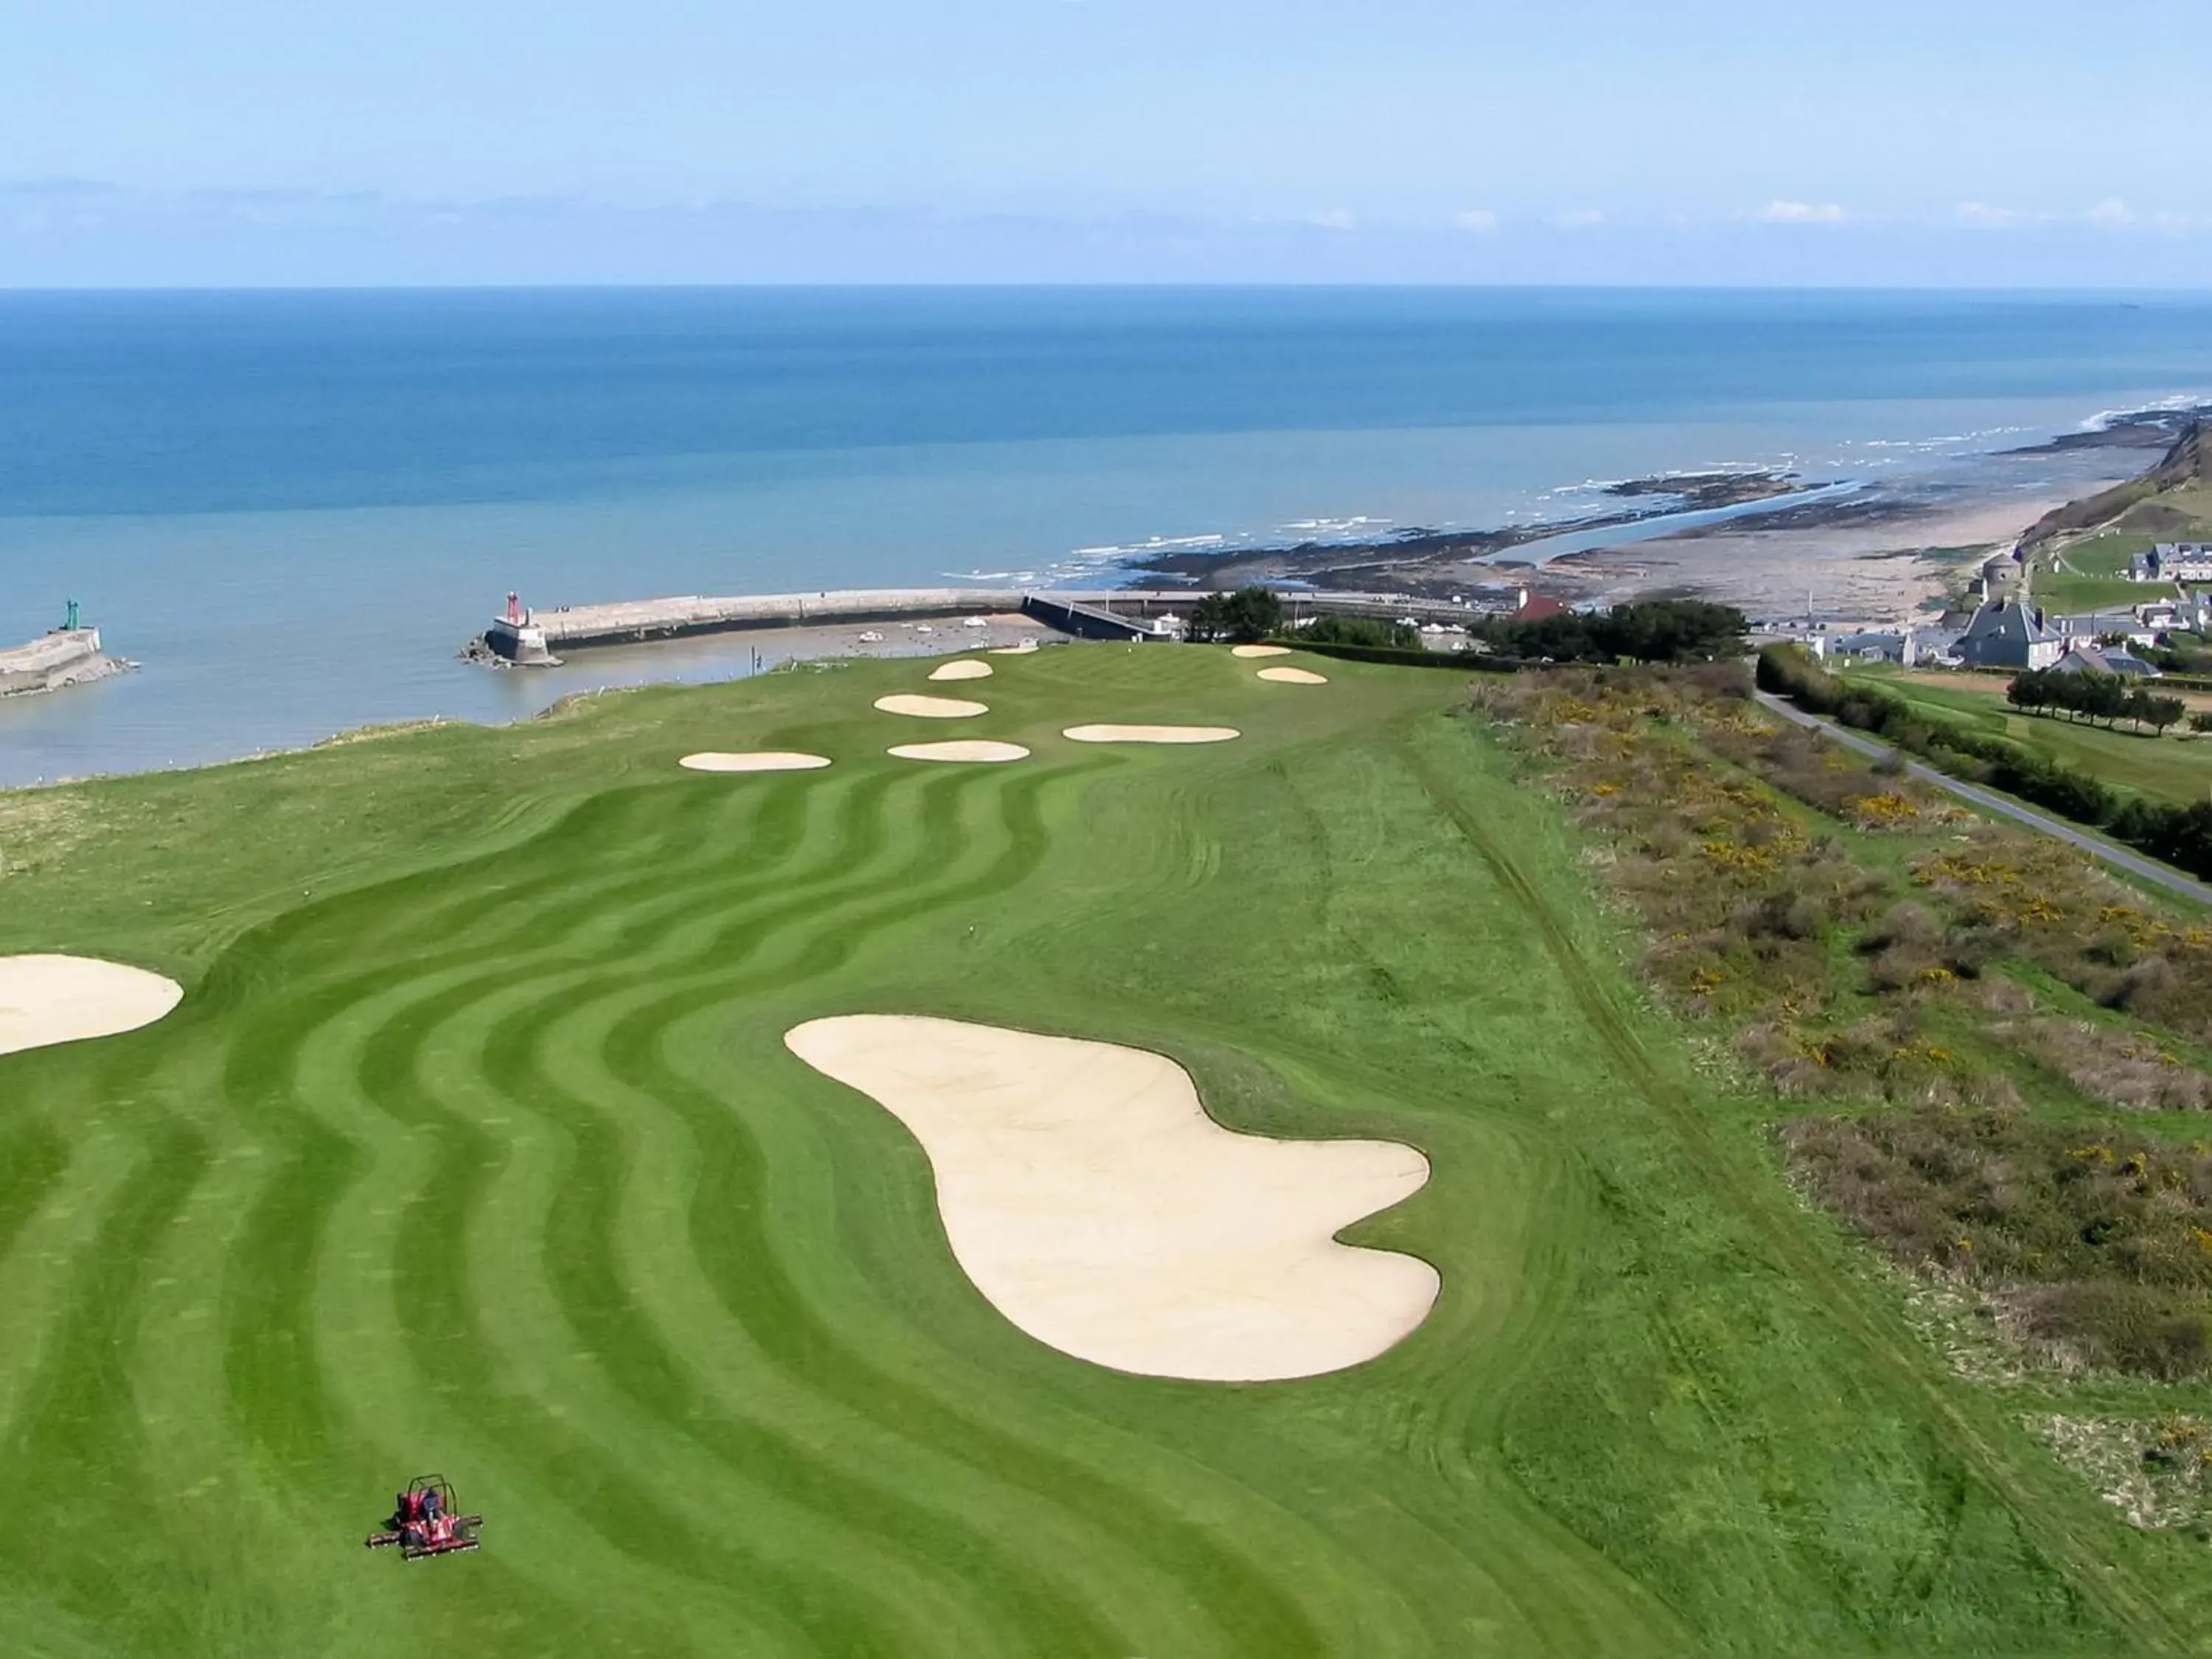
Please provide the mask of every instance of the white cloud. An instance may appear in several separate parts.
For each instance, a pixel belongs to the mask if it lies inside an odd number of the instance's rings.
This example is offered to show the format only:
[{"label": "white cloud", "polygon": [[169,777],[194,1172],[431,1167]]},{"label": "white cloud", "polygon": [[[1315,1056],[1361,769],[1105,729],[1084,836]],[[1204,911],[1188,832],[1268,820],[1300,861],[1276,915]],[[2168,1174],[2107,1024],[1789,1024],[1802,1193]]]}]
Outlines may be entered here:
[{"label": "white cloud", "polygon": [[2100,226],[2112,228],[2124,227],[2135,222],[2136,216],[2126,203],[2118,198],[2107,198],[2090,209],[2087,216],[2091,222]]},{"label": "white cloud", "polygon": [[1813,204],[1775,198],[1752,216],[1760,221],[1771,223],[1811,223],[1831,224],[1842,222],[1847,216],[1844,208],[1836,204]]},{"label": "white cloud", "polygon": [[2039,216],[1976,201],[1960,203],[1954,211],[1954,221],[1966,228],[1978,229],[2008,229],[2033,222]]},{"label": "white cloud", "polygon": [[1602,224],[1605,219],[1603,211],[1595,209],[1580,209],[1555,213],[1548,217],[1547,222],[1556,228],[1573,230],[1591,228]]},{"label": "white cloud", "polygon": [[1314,226],[1338,231],[1350,231],[1356,227],[1355,216],[1347,209],[1334,208],[1317,211],[1309,216],[1307,222]]},{"label": "white cloud", "polygon": [[1456,224],[1463,229],[1481,233],[1493,232],[1498,228],[1499,221],[1498,214],[1493,211],[1484,210],[1470,210],[1458,214],[1455,218]]}]

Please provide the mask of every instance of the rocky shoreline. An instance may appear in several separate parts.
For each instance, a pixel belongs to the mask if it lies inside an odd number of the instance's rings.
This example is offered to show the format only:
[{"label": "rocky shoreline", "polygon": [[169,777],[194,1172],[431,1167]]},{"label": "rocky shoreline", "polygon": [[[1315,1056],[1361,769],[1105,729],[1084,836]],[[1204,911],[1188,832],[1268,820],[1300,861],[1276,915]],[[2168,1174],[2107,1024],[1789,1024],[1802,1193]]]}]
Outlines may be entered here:
[{"label": "rocky shoreline", "polygon": [[1746,506],[1826,488],[1775,468],[1741,471],[1654,475],[1603,485],[1600,494],[1633,505],[1567,520],[1490,530],[1439,530],[1412,526],[1371,542],[1306,542],[1279,547],[1164,554],[1130,567],[1135,572],[1218,588],[1288,579],[1327,589],[1437,593],[1467,584],[1468,577],[1446,578],[1443,568],[1493,561],[1504,566],[1514,548],[1564,535],[1631,526],[1668,517]]},{"label": "rocky shoreline", "polygon": [[[1374,541],[1169,554],[1135,568],[1153,576],[1216,588],[1287,580],[1319,588],[1443,598],[1486,587],[1525,586],[1568,603],[1613,603],[1638,598],[1692,597],[1739,605],[1755,616],[1823,612],[1905,617],[1937,599],[1960,556],[2015,539],[2057,509],[2145,476],[2207,410],[2156,409],[2129,411],[2034,445],[1954,459],[1910,477],[1844,487],[1808,482],[1777,469],[1647,477],[1606,485],[1601,493],[1622,506],[1564,520],[1487,530],[1409,530]],[[1756,508],[1726,518],[1517,560],[1514,551],[1556,538],[1650,526],[1654,520],[1729,507]]]}]

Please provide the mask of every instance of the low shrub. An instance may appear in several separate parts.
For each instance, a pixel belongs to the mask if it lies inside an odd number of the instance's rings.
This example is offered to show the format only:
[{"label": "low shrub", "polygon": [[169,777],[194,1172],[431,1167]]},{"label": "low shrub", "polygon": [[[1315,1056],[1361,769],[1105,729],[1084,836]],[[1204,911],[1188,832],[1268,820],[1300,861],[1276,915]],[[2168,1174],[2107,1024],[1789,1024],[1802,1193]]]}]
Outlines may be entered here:
[{"label": "low shrub", "polygon": [[2212,1147],[2171,1148],[2110,1124],[2073,1126],[2034,1121],[2018,1111],[1929,1108],[1868,1117],[1802,1117],[1784,1127],[1784,1144],[1816,1197],[1902,1265],[1970,1284],[1989,1294],[2015,1338],[2051,1358],[2168,1379],[2203,1376],[2212,1363]]},{"label": "low shrub", "polygon": [[2115,1031],[2083,1020],[2044,1018],[2021,1024],[1994,1026],[1991,1034],[2066,1078],[2081,1094],[2100,1104],[2134,1110],[2201,1110],[2212,1104],[2212,1079],[2182,1060],[2147,1034]]},{"label": "low shrub", "polygon": [[1307,644],[1328,643],[1407,651],[1420,647],[1419,630],[1413,624],[1382,618],[1345,615],[1327,614],[1316,617],[1294,636]]}]

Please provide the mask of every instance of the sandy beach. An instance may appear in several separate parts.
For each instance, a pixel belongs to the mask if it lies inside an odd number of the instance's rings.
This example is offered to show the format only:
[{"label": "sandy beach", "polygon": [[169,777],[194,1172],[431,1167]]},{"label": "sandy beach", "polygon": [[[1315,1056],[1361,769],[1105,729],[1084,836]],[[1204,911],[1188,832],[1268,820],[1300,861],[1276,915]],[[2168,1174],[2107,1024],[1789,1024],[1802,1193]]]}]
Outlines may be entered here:
[{"label": "sandy beach", "polygon": [[1684,595],[1735,605],[1753,618],[1806,615],[1899,620],[1938,608],[1976,556],[2010,544],[2051,509],[2137,476],[2155,457],[2141,447],[2116,445],[1978,457],[1926,478],[1870,489],[1862,496],[1559,557],[1543,567],[1539,580],[1544,590],[1574,603]]}]

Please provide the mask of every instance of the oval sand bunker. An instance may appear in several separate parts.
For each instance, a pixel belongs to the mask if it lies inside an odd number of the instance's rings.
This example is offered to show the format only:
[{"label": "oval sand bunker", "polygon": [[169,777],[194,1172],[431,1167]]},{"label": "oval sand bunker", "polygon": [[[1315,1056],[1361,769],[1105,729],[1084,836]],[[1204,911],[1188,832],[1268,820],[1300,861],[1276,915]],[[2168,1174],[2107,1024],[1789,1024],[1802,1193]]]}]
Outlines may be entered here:
[{"label": "oval sand bunker", "polygon": [[1026,758],[1031,751],[1019,744],[990,740],[968,739],[893,746],[886,751],[894,757],[923,762],[997,763],[1013,762]]},{"label": "oval sand bunker", "polygon": [[1194,726],[1095,724],[1066,728],[1061,735],[1075,742],[1095,744],[1129,743],[1169,744],[1208,744],[1235,739],[1242,734],[1236,728]]},{"label": "oval sand bunker", "polygon": [[1064,1352],[1126,1372],[1201,1380],[1254,1381],[1313,1376],[1356,1364],[1382,1353],[1423,1322],[1440,1288],[1436,1270],[1414,1256],[1336,1243],[1337,1230],[1403,1200],[1426,1182],[1426,1158],[1405,1145],[1371,1141],[1295,1142],[1232,1133],[1205,1115],[1190,1078],[1170,1059],[1143,1050],[931,1018],[867,1015],[815,1020],[787,1033],[786,1045],[809,1066],[876,1100],[915,1133],[932,1163],[941,1217],[954,1255],[980,1291],[1018,1328]]},{"label": "oval sand bunker", "polygon": [[933,670],[927,678],[933,682],[961,681],[990,678],[994,672],[990,665],[978,660],[963,659],[946,663]]},{"label": "oval sand bunker", "polygon": [[166,1016],[182,999],[181,987],[163,976],[139,969],[97,959],[55,955],[0,957],[0,1054],[126,1032],[150,1024]]},{"label": "oval sand bunker", "polygon": [[688,769],[712,773],[753,773],[814,769],[828,767],[833,763],[829,757],[798,751],[757,751],[750,752],[701,752],[683,757],[679,764]]},{"label": "oval sand bunker", "polygon": [[1290,654],[1291,647],[1278,645],[1245,644],[1231,647],[1231,656],[1241,659],[1254,659],[1273,657]]},{"label": "oval sand bunker", "polygon": [[915,717],[946,719],[968,717],[988,713],[988,706],[978,702],[909,694],[896,694],[877,699],[872,706],[878,711]]},{"label": "oval sand bunker", "polygon": [[1325,676],[1306,670],[1292,667],[1274,667],[1258,671],[1256,678],[1272,683],[1308,685],[1325,684],[1328,683]]}]

